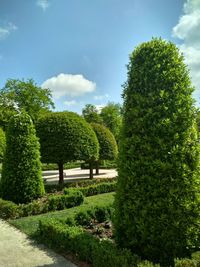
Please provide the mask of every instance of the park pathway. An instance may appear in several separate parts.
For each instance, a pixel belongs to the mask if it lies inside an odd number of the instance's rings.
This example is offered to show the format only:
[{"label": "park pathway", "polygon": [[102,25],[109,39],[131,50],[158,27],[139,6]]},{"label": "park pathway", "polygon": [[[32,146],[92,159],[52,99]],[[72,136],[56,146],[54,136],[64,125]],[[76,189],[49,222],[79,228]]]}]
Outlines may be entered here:
[{"label": "park pathway", "polygon": [[63,257],[46,248],[42,245],[35,244],[32,240],[28,239],[26,235],[15,228],[9,225],[6,221],[0,220],[0,267],[43,267],[41,266],[50,267],[77,267],[68,261]]}]

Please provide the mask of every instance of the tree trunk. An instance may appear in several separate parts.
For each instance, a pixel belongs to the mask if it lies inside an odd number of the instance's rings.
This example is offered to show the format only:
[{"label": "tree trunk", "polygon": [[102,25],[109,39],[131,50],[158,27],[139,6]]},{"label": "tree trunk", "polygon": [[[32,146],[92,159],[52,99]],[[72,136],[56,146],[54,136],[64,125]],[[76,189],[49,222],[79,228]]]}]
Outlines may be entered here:
[{"label": "tree trunk", "polygon": [[93,179],[93,166],[92,162],[89,162],[90,172],[90,179]]},{"label": "tree trunk", "polygon": [[61,163],[58,163],[59,173],[59,184],[63,184],[64,182],[63,168],[63,163],[59,162]]},{"label": "tree trunk", "polygon": [[96,175],[99,175],[99,161],[97,159],[96,164]]}]

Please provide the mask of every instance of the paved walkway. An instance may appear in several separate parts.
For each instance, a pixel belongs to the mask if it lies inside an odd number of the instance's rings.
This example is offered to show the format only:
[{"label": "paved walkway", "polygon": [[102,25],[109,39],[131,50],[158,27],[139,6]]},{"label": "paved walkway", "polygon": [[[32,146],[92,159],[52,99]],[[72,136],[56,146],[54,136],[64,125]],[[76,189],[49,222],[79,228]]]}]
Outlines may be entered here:
[{"label": "paved walkway", "polygon": [[[65,177],[64,178],[64,182],[68,182],[77,181],[83,179],[89,179],[89,171],[88,169],[74,168],[72,169],[64,170]],[[58,171],[56,170],[52,170],[54,171],[43,171],[43,177],[46,183],[58,183]],[[117,171],[114,169],[100,169],[99,171],[99,175],[96,175],[94,169],[94,178],[112,178],[117,176]]]},{"label": "paved walkway", "polygon": [[61,256],[46,248],[42,245],[38,245],[32,241],[27,238],[27,236],[8,224],[8,223],[0,219],[0,267],[40,267],[44,266],[49,267],[78,267],[71,263]]}]

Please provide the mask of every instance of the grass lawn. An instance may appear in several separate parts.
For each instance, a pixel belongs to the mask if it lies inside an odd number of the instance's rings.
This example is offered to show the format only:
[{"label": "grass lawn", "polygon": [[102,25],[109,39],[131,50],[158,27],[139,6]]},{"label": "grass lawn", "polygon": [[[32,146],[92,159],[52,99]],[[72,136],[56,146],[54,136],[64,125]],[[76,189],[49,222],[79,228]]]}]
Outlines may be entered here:
[{"label": "grass lawn", "polygon": [[106,204],[112,204],[114,200],[114,194],[116,193],[104,193],[106,194],[101,194],[85,198],[85,199],[84,203],[80,206],[60,211],[57,211],[39,215],[26,217],[14,220],[9,220],[10,225],[11,224],[23,232],[30,236],[33,236],[37,230],[39,222],[42,218],[58,218],[62,219],[72,215],[82,210],[83,209],[88,208],[94,206]]}]

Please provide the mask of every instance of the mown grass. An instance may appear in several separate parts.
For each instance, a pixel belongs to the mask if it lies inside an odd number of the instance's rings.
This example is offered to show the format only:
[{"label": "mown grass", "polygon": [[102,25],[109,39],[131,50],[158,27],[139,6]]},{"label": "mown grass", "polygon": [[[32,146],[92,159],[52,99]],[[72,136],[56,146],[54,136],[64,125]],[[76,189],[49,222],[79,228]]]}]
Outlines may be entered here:
[{"label": "mown grass", "polygon": [[114,199],[114,193],[104,193],[106,194],[102,194],[89,197],[85,198],[84,203],[80,206],[60,211],[52,212],[51,212],[44,214],[33,216],[26,217],[14,220],[9,220],[10,225],[11,224],[23,232],[30,236],[34,236],[38,228],[39,222],[41,219],[46,218],[54,218],[63,219],[73,215],[80,211],[84,210],[85,208],[89,208],[93,206],[98,206],[106,204],[108,205],[113,203]]}]

